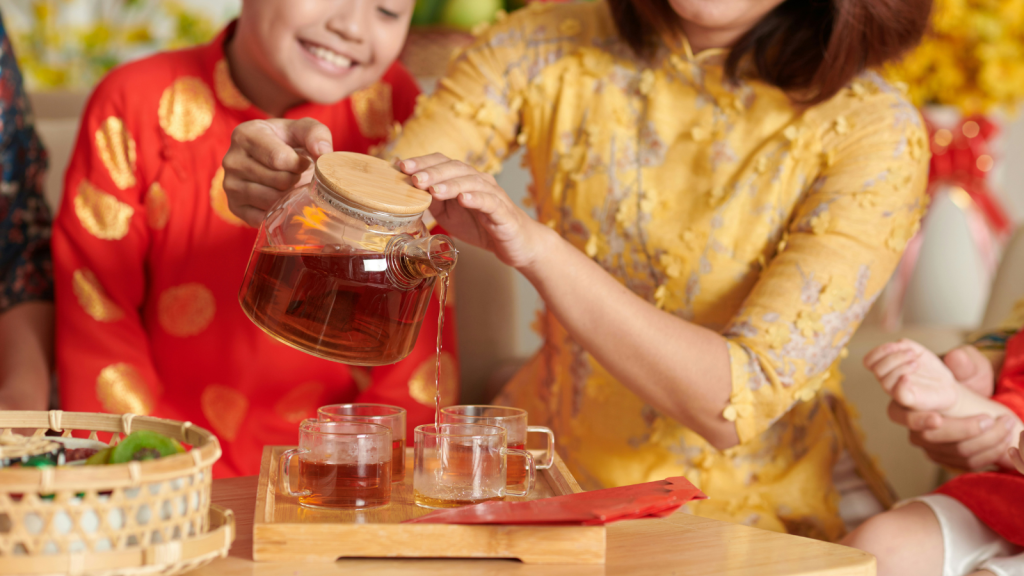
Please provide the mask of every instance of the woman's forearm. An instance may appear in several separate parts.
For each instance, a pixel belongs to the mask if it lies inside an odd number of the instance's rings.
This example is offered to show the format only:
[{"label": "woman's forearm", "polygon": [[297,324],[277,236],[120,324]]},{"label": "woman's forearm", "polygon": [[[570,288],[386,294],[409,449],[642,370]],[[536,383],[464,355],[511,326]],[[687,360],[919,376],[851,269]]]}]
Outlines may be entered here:
[{"label": "woman's forearm", "polygon": [[543,253],[528,266],[520,269],[536,288],[550,310],[576,341],[616,378],[643,400],[663,414],[694,430],[719,450],[739,443],[735,425],[721,416],[731,394],[730,358],[725,338],[713,331],[686,321],[660,310],[637,296],[582,253],[545,226],[538,224],[545,238]]},{"label": "woman's forearm", "polygon": [[54,305],[47,302],[29,302],[20,304],[0,315],[0,410],[45,410],[48,404],[53,353],[53,335]]}]

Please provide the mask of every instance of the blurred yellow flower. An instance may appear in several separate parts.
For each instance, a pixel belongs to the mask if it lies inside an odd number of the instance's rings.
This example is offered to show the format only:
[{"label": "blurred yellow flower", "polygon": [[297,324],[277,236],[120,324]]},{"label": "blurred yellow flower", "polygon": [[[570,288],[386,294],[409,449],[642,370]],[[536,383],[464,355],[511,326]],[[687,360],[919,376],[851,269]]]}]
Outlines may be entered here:
[{"label": "blurred yellow flower", "polygon": [[937,104],[956,106],[963,114],[986,113],[998,108],[1013,113],[1024,96],[1024,3],[1019,0],[935,0],[930,28],[921,44],[901,61],[886,67],[885,72],[889,79],[907,84],[909,96],[916,105]]},{"label": "blurred yellow flower", "polygon": [[209,0],[201,4],[176,0],[8,0],[1,3],[6,27],[30,91],[61,90],[88,90],[114,66],[164,50],[181,48],[207,42],[238,12],[239,0]]}]

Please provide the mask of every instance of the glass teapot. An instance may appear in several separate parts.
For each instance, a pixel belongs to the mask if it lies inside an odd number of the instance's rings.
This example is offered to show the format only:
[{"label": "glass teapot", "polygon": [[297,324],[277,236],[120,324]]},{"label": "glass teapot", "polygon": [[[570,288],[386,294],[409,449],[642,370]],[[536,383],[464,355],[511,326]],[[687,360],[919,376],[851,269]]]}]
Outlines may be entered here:
[{"label": "glass teapot", "polygon": [[314,180],[291,191],[270,210],[262,224],[239,293],[240,306],[254,323],[279,341],[315,356],[348,364],[373,366],[394,363],[406,357],[414,347],[437,277],[446,282],[459,254],[449,236],[429,234],[420,216],[431,203],[430,195],[409,185],[409,178],[383,160],[350,152],[332,152],[316,160]]}]

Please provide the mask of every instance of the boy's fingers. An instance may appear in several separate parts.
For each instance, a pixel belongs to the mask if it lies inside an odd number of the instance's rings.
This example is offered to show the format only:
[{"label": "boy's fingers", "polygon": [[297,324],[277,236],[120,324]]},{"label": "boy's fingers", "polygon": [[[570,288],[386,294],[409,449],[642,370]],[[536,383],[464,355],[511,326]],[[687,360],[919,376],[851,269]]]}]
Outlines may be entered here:
[{"label": "boy's fingers", "polygon": [[288,128],[292,139],[293,145],[303,147],[310,155],[314,159],[333,150],[333,137],[329,129],[322,123],[311,118],[303,118],[290,124]]},{"label": "boy's fingers", "polygon": [[261,184],[267,187],[283,192],[295,188],[303,177],[303,173],[273,170],[265,166],[251,157],[241,155],[232,157],[225,157],[223,164],[226,178],[233,176],[242,181],[247,181]]},{"label": "boy's fingers", "polygon": [[280,124],[280,119],[245,122],[234,129],[232,135],[232,147],[238,147],[245,151],[252,159],[273,170],[300,173],[304,172],[308,166],[310,160],[303,157],[294,150],[293,146],[302,146],[301,142],[295,144],[286,126]]},{"label": "boy's fingers", "polygon": [[282,195],[280,191],[251,181],[242,180],[231,175],[225,175],[224,188],[227,193],[229,207],[237,216],[242,217],[238,210],[244,206],[251,206],[262,211],[269,209]]},{"label": "boy's fingers", "polygon": [[256,207],[245,205],[231,211],[248,225],[254,228],[259,229],[266,216],[266,211],[255,208]]}]

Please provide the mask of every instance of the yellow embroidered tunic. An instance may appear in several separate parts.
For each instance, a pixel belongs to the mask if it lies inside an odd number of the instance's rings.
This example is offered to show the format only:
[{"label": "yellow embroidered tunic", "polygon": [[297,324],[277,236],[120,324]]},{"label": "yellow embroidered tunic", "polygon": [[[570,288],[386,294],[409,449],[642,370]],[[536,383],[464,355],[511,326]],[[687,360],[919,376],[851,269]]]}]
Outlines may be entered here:
[{"label": "yellow embroidered tunic", "polygon": [[510,383],[499,400],[529,409],[531,423],[551,425],[561,453],[584,488],[593,489],[685,475],[711,497],[691,507],[696,514],[822,538],[836,539],[843,531],[830,471],[845,446],[882,501],[886,489],[849,422],[836,367],[845,345],[889,277],[924,208],[928,153],[920,116],[900,92],[873,73],[865,73],[831,100],[809,108],[795,106],[782,91],[751,78],[733,86],[723,78],[723,50],[692,54],[685,44],[675,54],[664,48],[650,63],[638,60],[618,37],[605,2],[538,6],[519,12],[489,30],[455,59],[434,95],[424,100],[389,153],[402,158],[437,151],[493,172],[518,146],[525,146],[534,181],[530,196],[540,218],[634,292],[666,312],[721,332],[729,341],[733,394],[721,417],[735,422],[741,444],[724,452],[637,398],[575,343],[550,313],[540,315],[544,346]]}]

